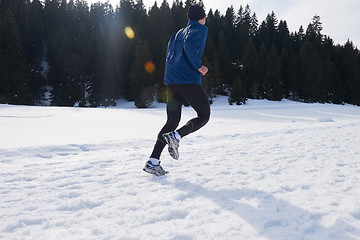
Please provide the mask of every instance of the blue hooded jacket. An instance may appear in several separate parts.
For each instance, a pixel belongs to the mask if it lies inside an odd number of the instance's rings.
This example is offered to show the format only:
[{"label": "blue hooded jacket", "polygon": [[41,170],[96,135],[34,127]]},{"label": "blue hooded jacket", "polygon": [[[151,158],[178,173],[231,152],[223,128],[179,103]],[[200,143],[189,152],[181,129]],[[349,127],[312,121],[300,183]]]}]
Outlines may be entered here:
[{"label": "blue hooded jacket", "polygon": [[187,27],[184,28],[173,34],[170,39],[168,45],[166,61],[164,81],[165,85],[180,84],[195,84],[202,85],[202,75],[198,70],[202,65],[202,57],[207,39],[208,29],[207,27],[194,20],[189,20]]}]

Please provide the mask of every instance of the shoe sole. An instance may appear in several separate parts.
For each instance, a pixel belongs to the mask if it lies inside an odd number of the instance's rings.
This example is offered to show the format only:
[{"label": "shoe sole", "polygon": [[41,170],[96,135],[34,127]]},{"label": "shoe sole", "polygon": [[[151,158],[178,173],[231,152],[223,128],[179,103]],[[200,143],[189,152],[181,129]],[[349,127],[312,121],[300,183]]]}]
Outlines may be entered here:
[{"label": "shoe sole", "polygon": [[149,171],[145,168],[143,168],[143,171],[150,174],[157,176],[161,176],[165,175],[169,173],[168,171],[164,171],[166,172],[163,174],[158,173],[160,172],[153,171]]}]

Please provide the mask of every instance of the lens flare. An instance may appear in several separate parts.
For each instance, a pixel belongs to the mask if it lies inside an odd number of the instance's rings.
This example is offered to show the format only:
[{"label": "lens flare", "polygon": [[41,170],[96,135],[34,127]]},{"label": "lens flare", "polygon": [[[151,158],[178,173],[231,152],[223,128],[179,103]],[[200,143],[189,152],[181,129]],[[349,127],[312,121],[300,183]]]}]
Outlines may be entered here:
[{"label": "lens flare", "polygon": [[125,31],[126,36],[130,39],[133,39],[135,36],[135,34],[132,28],[130,27],[126,27],[124,31]]},{"label": "lens flare", "polygon": [[151,61],[147,61],[149,62],[146,62],[144,66],[147,73],[154,73],[155,69],[155,66],[153,62]]},{"label": "lens flare", "polygon": [[[164,89],[160,91],[160,98],[163,102],[167,102],[167,93],[165,89]],[[168,94],[170,95],[172,93],[169,92]],[[171,96],[170,97],[171,99]]]}]

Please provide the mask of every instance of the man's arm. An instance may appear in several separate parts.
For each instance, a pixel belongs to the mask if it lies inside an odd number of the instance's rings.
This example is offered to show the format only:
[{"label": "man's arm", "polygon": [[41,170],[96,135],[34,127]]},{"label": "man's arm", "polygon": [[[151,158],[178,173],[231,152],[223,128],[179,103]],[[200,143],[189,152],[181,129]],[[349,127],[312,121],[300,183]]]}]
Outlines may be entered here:
[{"label": "man's arm", "polygon": [[[196,32],[189,35],[186,39],[184,45],[184,50],[186,57],[189,62],[190,65],[200,72],[206,70],[202,67],[202,53],[203,55],[204,46],[206,42],[207,32],[205,31],[199,31],[201,32]],[[202,71],[198,70],[200,69],[202,68]]]}]

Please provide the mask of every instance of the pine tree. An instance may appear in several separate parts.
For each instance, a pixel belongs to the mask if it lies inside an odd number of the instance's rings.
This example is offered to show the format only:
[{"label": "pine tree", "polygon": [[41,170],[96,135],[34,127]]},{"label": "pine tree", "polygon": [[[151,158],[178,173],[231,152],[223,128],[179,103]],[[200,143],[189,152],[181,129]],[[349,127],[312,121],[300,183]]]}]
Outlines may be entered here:
[{"label": "pine tree", "polygon": [[[220,69],[219,57],[216,51],[213,50],[209,52],[205,51],[203,65],[207,66],[209,70],[207,74],[203,77],[203,84],[210,99],[211,103],[214,97],[215,99],[216,95],[228,95],[227,88],[223,86],[223,81]],[[206,47],[206,51],[208,48],[213,49],[212,39],[209,39]]]},{"label": "pine tree", "polygon": [[226,60],[231,63],[236,61],[237,45],[234,40],[235,38],[236,40],[235,29],[235,24],[234,26],[236,19],[235,14],[233,6],[232,6],[227,9],[227,10],[225,15],[223,19],[223,24],[222,31],[224,35],[226,48],[227,50],[227,57],[230,59]]},{"label": "pine tree", "polygon": [[221,30],[218,37],[216,53],[218,57],[220,67],[220,71],[222,82],[221,84],[231,86],[232,84],[232,77],[231,79],[232,74],[230,70],[231,66],[231,62],[227,47],[225,35],[223,31]]},{"label": "pine tree", "polygon": [[23,34],[23,41],[24,49],[26,57],[26,73],[29,78],[29,86],[31,97],[31,104],[40,104],[44,97],[46,81],[43,75],[44,70],[42,66],[44,55],[45,33],[45,27],[43,10],[43,6],[39,0],[34,0],[28,4],[26,14],[26,28]]},{"label": "pine tree", "polygon": [[344,101],[348,103],[357,104],[355,105],[360,105],[360,94],[359,96],[360,88],[360,54],[358,49],[354,47],[353,43],[349,39],[344,46],[339,48],[338,51],[339,52],[338,63],[340,70],[340,74],[345,93]]},{"label": "pine tree", "polygon": [[178,0],[174,1],[173,0],[173,4],[171,10],[172,17],[172,21],[174,25],[174,31],[175,31],[185,26],[186,26],[187,20],[187,14],[183,6],[183,2]]},{"label": "pine tree", "polygon": [[[172,19],[173,19],[169,6],[166,0],[164,0],[160,7],[160,19],[161,25],[162,27],[158,29],[160,30],[157,36],[158,38],[159,39],[155,40],[158,44],[157,53],[158,58],[156,62],[158,67],[157,76],[158,79],[162,80],[156,84],[163,86],[163,82],[162,79],[164,79],[165,65],[167,46],[168,41],[170,37],[174,32],[178,30],[179,29],[175,29],[173,23]],[[152,54],[154,54],[154,51],[152,51]],[[185,24],[184,26],[181,27],[185,27]]]},{"label": "pine tree", "polygon": [[252,37],[252,32],[251,34],[252,29],[251,24],[251,11],[249,7],[249,5],[248,4],[244,10],[242,6],[240,6],[240,7],[236,21],[235,25],[236,27],[235,32],[236,30],[236,40],[238,47],[237,52],[239,57],[240,56],[242,52],[243,53],[245,49],[250,37]]},{"label": "pine tree", "polygon": [[290,41],[290,34],[287,26],[287,22],[285,21],[280,20],[280,22],[278,28],[278,32],[276,41],[276,45],[277,49],[281,50],[284,49],[289,50],[291,46]]},{"label": "pine tree", "polygon": [[279,101],[283,98],[282,79],[280,61],[277,55],[277,49],[275,45],[273,45],[267,55],[266,70],[264,78],[264,97],[268,99],[269,100],[275,101]]},{"label": "pine tree", "polygon": [[268,61],[267,54],[267,49],[264,42],[263,42],[260,47],[258,54],[258,79],[255,79],[256,83],[253,84],[254,88],[253,90],[254,94],[255,99],[261,99],[266,98],[265,80],[267,71],[267,65]]},{"label": "pine tree", "polygon": [[303,45],[300,50],[300,59],[301,69],[304,73],[304,79],[302,79],[302,83],[301,92],[300,96],[308,101],[312,102],[317,101],[324,102],[326,101],[327,91],[326,80],[323,75],[322,63],[319,52],[318,50],[314,48],[310,41],[306,41]]},{"label": "pine tree", "polygon": [[289,76],[288,85],[288,92],[287,92],[291,100],[300,100],[301,92],[302,92],[301,88],[301,84],[303,80],[303,75],[305,74],[301,71],[300,66],[300,59],[298,55],[296,54],[294,50],[293,50],[290,55],[288,66],[288,72]]},{"label": "pine tree", "polygon": [[303,27],[301,26],[300,25],[299,31],[292,34],[292,40],[293,50],[297,53],[299,53],[299,51],[302,45],[305,40],[305,36]]},{"label": "pine tree", "polygon": [[94,107],[99,106],[106,106],[113,105],[116,103],[112,101],[111,102],[112,96],[111,92],[107,91],[106,87],[115,90],[114,86],[107,82],[108,78],[108,74],[106,70],[105,46],[107,46],[106,38],[104,29],[106,25],[106,17],[112,10],[110,6],[106,4],[93,4],[91,7],[89,19],[91,28],[90,33],[89,53],[88,54],[89,61],[87,67],[92,70],[90,74],[89,83],[89,95],[88,99],[90,106]]},{"label": "pine tree", "polygon": [[257,51],[254,43],[252,39],[250,39],[247,45],[244,53],[242,56],[243,61],[244,69],[243,68],[244,74],[243,83],[244,87],[250,98],[257,98],[258,96],[259,85],[260,85],[259,81],[260,77],[259,72],[259,61]]},{"label": "pine tree", "polygon": [[[212,104],[213,100],[216,96],[216,86],[217,86],[216,82],[216,78],[214,72],[215,71],[208,71],[208,72],[202,79],[202,84],[204,88],[206,93],[209,98],[210,103]],[[209,60],[205,57],[203,60],[203,64],[209,68],[210,69],[214,69],[212,65]]]},{"label": "pine tree", "polygon": [[339,72],[337,69],[335,64],[328,58],[324,64],[324,73],[326,80],[327,78],[328,86],[327,101],[333,103],[337,104],[341,104],[344,103],[344,99],[345,95],[344,88],[342,84]]},{"label": "pine tree", "polygon": [[246,103],[246,92],[243,87],[242,84],[242,83],[239,74],[234,82],[234,86],[233,84],[232,88],[228,101],[231,106],[234,103],[238,104],[236,105],[241,105]]},{"label": "pine tree", "polygon": [[139,108],[146,108],[150,106],[153,102],[155,98],[155,89],[153,88],[154,80],[154,72],[155,68],[153,64],[147,42],[140,39],[137,44],[135,50],[135,62],[133,63],[129,78],[130,82],[130,90],[132,98],[135,102],[135,106]]},{"label": "pine tree", "polygon": [[323,35],[321,33],[322,29],[322,24],[320,21],[320,16],[316,15],[312,18],[312,19],[311,23],[308,26],[306,32],[306,39],[312,43],[315,48],[319,48],[321,44],[323,39]]},{"label": "pine tree", "polygon": [[[59,7],[59,2],[51,0],[46,0],[44,7],[45,34],[46,48],[46,62],[48,63],[49,67],[47,74],[47,80],[52,89],[51,88],[52,100],[52,104],[55,105],[58,103],[53,99],[57,98],[58,92],[56,88],[54,90],[54,86],[58,85],[58,80],[60,79],[61,73],[59,65],[60,57],[59,57],[62,47],[62,37],[59,33],[59,26],[61,26],[61,20],[58,7]],[[60,86],[58,90],[63,90]]]},{"label": "pine tree", "polygon": [[290,77],[289,68],[290,56],[288,50],[288,48],[284,47],[283,47],[279,57],[281,72],[282,85],[284,97],[288,97],[289,95],[289,85]]},{"label": "pine tree", "polygon": [[[99,91],[100,95],[98,97],[101,106],[112,106],[116,104],[115,100],[120,97],[128,98],[128,76],[130,65],[130,61],[126,61],[130,53],[134,49],[130,49],[129,46],[132,40],[127,37],[125,33],[125,27],[132,26],[128,17],[128,13],[124,8],[124,7],[132,13],[132,3],[128,1],[120,1],[120,6],[117,8],[115,14],[111,5],[105,3],[94,5],[91,14],[91,25],[95,27],[94,29],[95,33],[99,39],[99,48],[95,48],[99,55],[93,60],[99,62],[96,72],[94,81],[95,81],[96,90],[89,89],[90,91]],[[93,92],[91,97],[93,100],[95,92]],[[91,84],[94,86],[94,82]]]},{"label": "pine tree", "polygon": [[0,17],[2,23],[0,33],[7,33],[1,36],[0,48],[1,52],[0,59],[2,63],[1,65],[2,71],[0,81],[0,103],[19,104],[30,104],[30,94],[28,86],[28,80],[25,74],[25,61],[19,28],[12,11],[9,9],[4,12],[4,15]]},{"label": "pine tree", "polygon": [[250,24],[250,37],[251,35],[254,39],[255,38],[257,33],[258,27],[258,21],[255,11],[251,17]]},{"label": "pine tree", "polygon": [[3,13],[1,7],[2,7],[0,3],[0,103],[5,103],[6,101],[6,93],[4,90],[6,87],[6,80],[4,74],[6,70],[5,61],[5,55],[4,55],[2,47],[3,47],[2,41],[2,37],[3,21],[1,16],[3,16]]},{"label": "pine tree", "polygon": [[267,15],[266,20],[262,22],[261,26],[259,28],[259,38],[261,42],[260,41],[261,44],[264,43],[266,48],[268,49],[275,43],[278,30],[278,25],[277,27],[278,21],[273,11],[272,13]]},{"label": "pine tree", "polygon": [[92,73],[89,79],[89,95],[88,99],[89,105],[93,107],[106,105],[104,84],[103,75],[104,52],[103,47],[101,43],[100,37],[100,33],[94,29],[91,34],[89,46],[90,51],[88,55],[89,59],[88,68],[92,69]]}]

